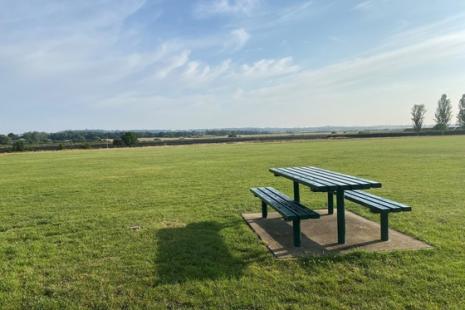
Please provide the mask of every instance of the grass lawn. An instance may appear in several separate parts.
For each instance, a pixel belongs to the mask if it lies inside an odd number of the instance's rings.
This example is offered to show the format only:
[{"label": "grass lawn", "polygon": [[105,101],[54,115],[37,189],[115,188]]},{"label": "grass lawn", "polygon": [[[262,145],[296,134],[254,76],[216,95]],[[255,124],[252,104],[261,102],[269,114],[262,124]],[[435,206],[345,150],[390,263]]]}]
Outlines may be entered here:
[{"label": "grass lawn", "polygon": [[[436,137],[216,145],[32,153],[0,155],[0,309],[33,308],[211,308],[258,309],[281,308],[397,308],[426,309],[463,308],[465,303],[465,137]],[[392,214],[389,226],[434,245],[434,250],[380,254],[358,252],[346,256],[282,261],[275,260],[239,216],[244,211],[259,212],[260,204],[248,191],[250,186],[271,185],[291,194],[291,182],[268,173],[269,167],[313,165],[380,181],[384,184],[376,193],[413,206],[413,213]],[[302,192],[302,201],[316,209],[324,206],[325,195],[306,191]],[[358,206],[348,203],[348,209],[378,221],[377,216]]]}]

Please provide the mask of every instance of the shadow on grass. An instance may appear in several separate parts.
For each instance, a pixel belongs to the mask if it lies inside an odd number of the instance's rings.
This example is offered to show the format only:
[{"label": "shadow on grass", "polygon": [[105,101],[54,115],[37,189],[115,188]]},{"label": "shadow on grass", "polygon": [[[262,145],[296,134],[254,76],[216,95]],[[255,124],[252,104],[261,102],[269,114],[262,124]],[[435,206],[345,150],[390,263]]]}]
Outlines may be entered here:
[{"label": "shadow on grass", "polygon": [[222,238],[220,232],[225,226],[215,222],[200,222],[188,224],[186,227],[179,227],[162,229],[156,234],[157,250],[155,261],[156,266],[156,285],[170,283],[180,283],[191,280],[209,280],[223,278],[239,277],[245,267],[246,262],[241,259],[232,256]]}]

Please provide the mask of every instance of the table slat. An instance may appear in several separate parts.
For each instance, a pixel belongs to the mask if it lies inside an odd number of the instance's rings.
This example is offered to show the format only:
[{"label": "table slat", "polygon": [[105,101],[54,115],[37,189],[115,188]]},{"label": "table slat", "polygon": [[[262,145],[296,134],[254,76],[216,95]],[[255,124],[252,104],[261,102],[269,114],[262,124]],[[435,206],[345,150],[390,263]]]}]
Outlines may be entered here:
[{"label": "table slat", "polygon": [[310,187],[312,191],[327,192],[341,190],[353,190],[374,188],[381,187],[381,183],[374,181],[360,178],[315,167],[287,167],[285,168],[272,168],[269,170],[277,176],[281,176],[299,183]]}]

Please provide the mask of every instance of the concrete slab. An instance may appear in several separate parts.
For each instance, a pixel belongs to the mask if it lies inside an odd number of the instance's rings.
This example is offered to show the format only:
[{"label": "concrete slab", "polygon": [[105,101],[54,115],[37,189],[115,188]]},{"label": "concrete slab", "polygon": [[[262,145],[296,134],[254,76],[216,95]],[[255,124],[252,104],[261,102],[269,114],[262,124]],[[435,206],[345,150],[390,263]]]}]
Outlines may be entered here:
[{"label": "concrete slab", "polygon": [[292,258],[302,256],[322,256],[348,253],[352,251],[359,250],[373,252],[378,252],[400,250],[415,250],[432,248],[431,246],[414,238],[391,229],[389,231],[390,241],[380,241],[380,224],[364,218],[349,211],[345,213],[346,223],[346,244],[340,245],[337,242],[337,234],[336,209],[333,215],[327,215],[327,210],[317,210],[321,215],[321,219],[312,219],[301,221],[302,241],[302,245],[299,249],[293,246],[292,235],[292,223],[284,221],[278,213],[269,213],[267,219],[261,219],[261,213],[241,214],[244,219],[274,255],[276,258]]}]

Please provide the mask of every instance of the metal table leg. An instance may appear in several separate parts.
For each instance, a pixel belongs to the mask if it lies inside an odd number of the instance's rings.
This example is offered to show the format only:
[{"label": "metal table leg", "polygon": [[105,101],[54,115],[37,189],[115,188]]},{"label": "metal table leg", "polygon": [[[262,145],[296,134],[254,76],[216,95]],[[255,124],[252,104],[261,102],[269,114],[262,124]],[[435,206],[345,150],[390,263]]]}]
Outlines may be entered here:
[{"label": "metal table leg", "polygon": [[333,214],[334,212],[334,193],[330,191],[328,193],[328,204],[327,206],[328,210],[328,214]]},{"label": "metal table leg", "polygon": [[344,194],[344,190],[337,190],[337,213],[338,243],[340,244],[344,244],[345,242],[345,215]]},{"label": "metal table leg", "polygon": [[299,202],[300,202],[300,194],[299,183],[295,181],[293,183],[294,197],[294,201]]}]

